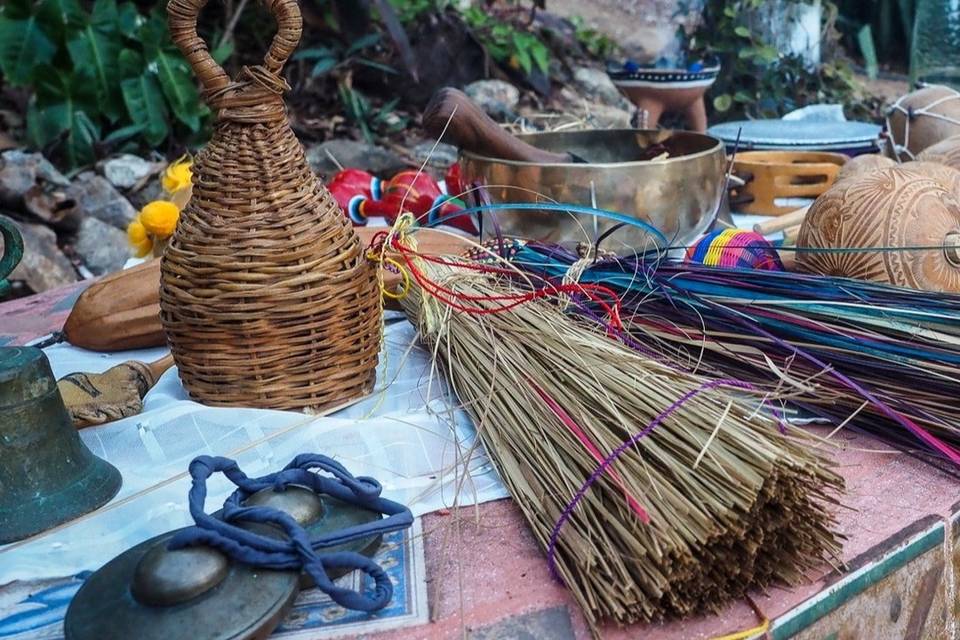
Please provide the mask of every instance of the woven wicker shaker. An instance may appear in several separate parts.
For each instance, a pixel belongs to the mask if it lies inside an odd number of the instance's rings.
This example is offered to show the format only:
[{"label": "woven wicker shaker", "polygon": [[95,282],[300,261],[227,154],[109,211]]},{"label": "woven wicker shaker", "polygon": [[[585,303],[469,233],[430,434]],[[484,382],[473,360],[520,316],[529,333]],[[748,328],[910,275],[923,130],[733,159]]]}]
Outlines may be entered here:
[{"label": "woven wicker shaker", "polygon": [[302,21],[297,0],[266,0],[266,4],[279,27],[262,66],[244,67],[233,81],[213,59],[196,31],[197,17],[207,0],[173,0],[167,5],[171,35],[201,81],[205,99],[217,115],[212,140],[195,156],[193,192],[162,259],[161,318],[183,383],[192,398],[209,405],[304,410],[329,408],[372,391],[379,349],[380,303],[374,266],[341,209],[307,164],[303,149],[289,125],[282,96],[289,88],[280,75],[283,65],[300,40]]}]

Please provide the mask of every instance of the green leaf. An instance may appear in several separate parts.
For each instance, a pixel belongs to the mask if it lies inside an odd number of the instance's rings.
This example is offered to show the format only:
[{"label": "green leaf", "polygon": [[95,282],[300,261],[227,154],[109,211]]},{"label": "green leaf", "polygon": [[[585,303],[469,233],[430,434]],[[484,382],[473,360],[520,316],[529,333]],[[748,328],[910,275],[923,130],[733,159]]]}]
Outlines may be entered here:
[{"label": "green leaf", "polygon": [[858,33],[857,38],[860,49],[866,65],[868,76],[871,80],[876,80],[879,74],[879,62],[870,25],[865,25]]},{"label": "green leaf", "polygon": [[105,32],[112,33],[116,30],[119,22],[119,14],[116,0],[96,0],[92,9],[90,23],[92,26]]},{"label": "green leaf", "polygon": [[366,48],[374,45],[380,41],[381,37],[379,33],[371,33],[356,40],[348,47],[345,53],[347,57]]},{"label": "green leaf", "polygon": [[161,50],[153,61],[156,65],[161,88],[175,117],[194,132],[199,130],[201,112],[199,95],[186,64],[179,56],[172,55]]},{"label": "green leaf", "polygon": [[51,62],[56,51],[55,46],[39,26],[36,18],[32,16],[25,20],[12,20],[0,15],[0,69],[8,82],[14,85],[30,84],[35,66]]},{"label": "green leaf", "polygon": [[39,147],[46,147],[55,142],[54,150],[61,154],[69,167],[74,168],[88,164],[94,160],[94,147],[100,136],[100,127],[87,115],[96,111],[91,77],[83,70],[79,69],[68,75],[49,67],[41,67],[38,71],[44,79],[37,87],[35,97],[28,111],[27,126],[29,135],[33,143]]},{"label": "green leaf", "polygon": [[101,112],[112,122],[115,122],[121,113],[118,97],[118,89],[115,75],[120,51],[120,41],[91,26],[86,26],[66,43],[74,68],[82,68],[92,73]]},{"label": "green leaf", "polygon": [[758,56],[762,62],[769,64],[778,61],[780,57],[779,51],[774,47],[770,45],[763,45],[758,51]]},{"label": "green leaf", "polygon": [[131,49],[123,49],[118,56],[117,71],[120,80],[138,76],[144,71],[144,62],[142,57],[139,52]]},{"label": "green leaf", "polygon": [[528,51],[524,49],[518,49],[515,53],[518,63],[525,74],[529,75],[532,71],[533,61]]},{"label": "green leaf", "polygon": [[374,61],[363,58],[359,58],[354,60],[358,64],[364,65],[381,71],[390,74],[396,74],[398,73],[396,69],[390,66]]},{"label": "green leaf", "polygon": [[115,130],[103,139],[103,142],[108,145],[117,145],[133,138],[145,130],[145,125],[141,124],[133,124]]},{"label": "green leaf", "polygon": [[155,77],[147,72],[136,78],[130,78],[120,83],[124,102],[131,120],[143,130],[144,139],[152,146],[158,146],[169,134],[168,114],[161,90]]},{"label": "green leaf", "polygon": [[742,26],[738,26],[734,29],[734,33],[738,36],[744,38],[751,38],[752,34],[749,28],[745,26],[741,25]]},{"label": "green leaf", "polygon": [[223,64],[233,53],[235,48],[234,40],[229,40],[224,42],[210,52],[211,57],[219,64]]},{"label": "green leaf", "polygon": [[125,2],[118,6],[118,12],[117,25],[120,32],[123,36],[131,39],[135,38],[138,28],[144,21],[136,7],[132,2]]},{"label": "green leaf", "polygon": [[297,51],[292,57],[293,60],[315,60],[320,58],[333,57],[336,55],[333,49],[326,47],[315,47],[313,48],[307,48]]},{"label": "green leaf", "polygon": [[549,73],[549,53],[546,47],[538,43],[530,49],[531,54],[539,70],[545,74]]},{"label": "green leaf", "polygon": [[67,35],[74,30],[86,25],[87,17],[77,0],[41,0],[36,15],[44,26],[55,39],[65,40]]},{"label": "green leaf", "polygon": [[140,43],[145,54],[148,59],[152,59],[158,56],[162,51],[164,47],[170,45],[170,39],[166,19],[162,12],[158,9],[152,12],[146,19],[141,19],[137,33],[136,38]]},{"label": "green leaf", "polygon": [[11,19],[24,20],[33,15],[33,2],[30,0],[6,0],[0,4],[0,15]]},{"label": "green leaf", "polygon": [[743,90],[738,90],[734,96],[734,100],[739,103],[751,103],[754,101],[754,97],[748,92]]},{"label": "green leaf", "polygon": [[733,100],[730,95],[724,94],[714,98],[713,103],[715,109],[720,112],[726,112],[731,108],[733,104]]},{"label": "green leaf", "polygon": [[311,77],[318,77],[327,73],[335,67],[337,63],[337,59],[330,57],[319,59],[311,71]]}]

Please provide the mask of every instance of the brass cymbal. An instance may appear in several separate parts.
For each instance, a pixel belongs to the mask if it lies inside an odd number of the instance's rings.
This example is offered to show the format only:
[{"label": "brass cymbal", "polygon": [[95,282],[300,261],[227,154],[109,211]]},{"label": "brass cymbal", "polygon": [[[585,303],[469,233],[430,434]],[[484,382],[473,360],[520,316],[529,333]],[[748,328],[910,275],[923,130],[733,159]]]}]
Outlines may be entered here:
[{"label": "brass cymbal", "polygon": [[[217,550],[207,547],[193,547],[171,551],[165,547],[177,530],[141,543],[113,559],[89,578],[71,602],[64,624],[65,640],[168,640],[187,636],[194,640],[259,640],[268,636],[280,623],[302,587],[312,586],[306,576],[294,571],[277,571],[258,569],[233,561]],[[244,501],[244,506],[269,506],[286,512],[306,528],[312,538],[380,519],[381,514],[296,486],[277,492],[267,488]],[[382,535],[375,535],[320,551],[353,551],[372,556],[379,547]],[[249,523],[241,525],[260,534],[283,536],[282,532],[270,525]],[[331,571],[331,579],[345,574]]]}]

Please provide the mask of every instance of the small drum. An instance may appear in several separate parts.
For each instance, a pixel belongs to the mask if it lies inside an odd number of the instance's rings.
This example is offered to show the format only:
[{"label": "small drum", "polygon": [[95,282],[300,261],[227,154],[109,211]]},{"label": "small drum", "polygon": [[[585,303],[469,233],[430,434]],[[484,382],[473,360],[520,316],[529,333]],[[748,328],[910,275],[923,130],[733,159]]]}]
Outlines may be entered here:
[{"label": "small drum", "polygon": [[725,123],[710,128],[708,133],[723,140],[729,152],[734,149],[739,133],[740,139],[738,150],[743,151],[755,150],[776,151],[830,151],[852,156],[876,152],[879,148],[879,139],[882,130],[880,126],[868,123],[813,120],[750,120]]}]

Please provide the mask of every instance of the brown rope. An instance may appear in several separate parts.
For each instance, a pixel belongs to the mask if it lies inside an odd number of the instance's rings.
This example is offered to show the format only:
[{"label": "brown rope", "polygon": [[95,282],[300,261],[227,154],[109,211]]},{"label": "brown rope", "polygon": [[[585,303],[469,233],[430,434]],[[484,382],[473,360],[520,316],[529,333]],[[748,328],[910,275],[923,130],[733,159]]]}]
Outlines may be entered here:
[{"label": "brown rope", "polygon": [[380,321],[377,284],[372,263],[365,258],[362,244],[334,199],[308,167],[303,149],[289,126],[281,94],[289,88],[279,73],[300,38],[300,12],[295,0],[268,0],[267,5],[278,21],[278,31],[262,66],[246,67],[232,81],[212,58],[196,32],[196,18],[206,0],[172,0],[168,6],[171,34],[203,84],[205,97],[218,116],[212,139],[195,159],[193,193],[162,261],[161,317],[185,387],[193,398],[210,405],[238,405],[285,409],[322,408],[343,402],[372,390],[378,353]]}]

